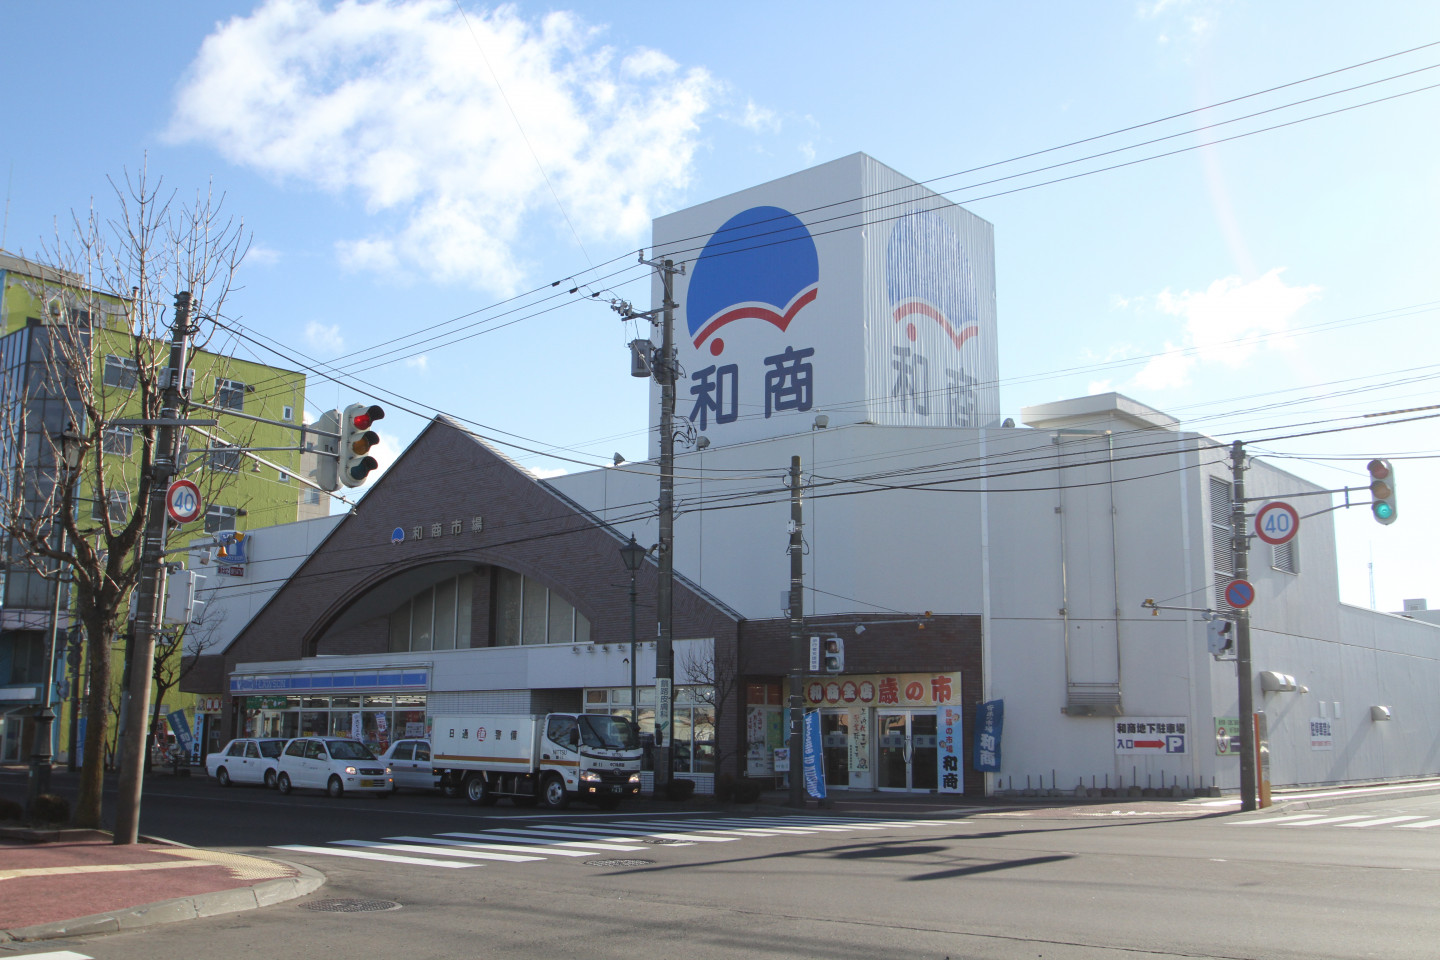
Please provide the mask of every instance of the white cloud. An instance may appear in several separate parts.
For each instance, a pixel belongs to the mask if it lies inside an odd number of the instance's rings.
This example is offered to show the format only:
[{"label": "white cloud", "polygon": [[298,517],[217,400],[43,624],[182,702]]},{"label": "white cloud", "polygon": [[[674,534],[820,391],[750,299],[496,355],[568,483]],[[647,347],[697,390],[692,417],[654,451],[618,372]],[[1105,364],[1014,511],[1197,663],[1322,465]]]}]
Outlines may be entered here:
[{"label": "white cloud", "polygon": [[424,372],[428,369],[428,354],[421,354],[419,355],[405,358],[403,362],[404,366]]},{"label": "white cloud", "polygon": [[757,133],[767,132],[779,133],[783,127],[778,115],[771,109],[758,106],[753,100],[747,100],[743,114],[735,120],[740,126]]},{"label": "white cloud", "polygon": [[258,243],[252,243],[249,247],[245,257],[245,262],[250,265],[268,266],[280,262],[281,256],[279,251]]},{"label": "white cloud", "polygon": [[1293,319],[1304,306],[1318,298],[1323,289],[1317,285],[1289,286],[1282,279],[1283,268],[1275,268],[1247,284],[1235,276],[1215,280],[1206,290],[1174,293],[1168,288],[1159,293],[1154,302],[1162,314],[1183,319],[1182,344],[1167,343],[1166,352],[1150,361],[1134,379],[1138,386],[1154,389],[1183,385],[1197,362],[1221,363],[1233,368],[1244,366],[1263,345],[1284,349],[1285,341],[1252,339],[1289,330]]},{"label": "white cloud", "polygon": [[338,353],[344,348],[344,342],[338,324],[328,325],[312,320],[307,323],[305,330],[305,338],[309,346],[317,352],[326,353]]},{"label": "white cloud", "polygon": [[460,12],[450,0],[345,0],[332,6],[313,0],[268,0],[250,14],[225,21],[205,40],[180,89],[169,133],[172,140],[206,142],[235,164],[361,198],[371,213],[398,216],[402,223],[341,242],[337,253],[346,265],[367,269],[413,270],[441,280],[462,280],[498,292],[511,292],[524,282],[525,262],[515,245],[532,217],[561,220],[533,151],[583,240],[643,237],[653,213],[676,200],[689,179],[700,126],[720,87],[702,68],[685,69],[657,50],[619,52],[598,42],[599,31],[563,11],[527,20],[514,7]]}]

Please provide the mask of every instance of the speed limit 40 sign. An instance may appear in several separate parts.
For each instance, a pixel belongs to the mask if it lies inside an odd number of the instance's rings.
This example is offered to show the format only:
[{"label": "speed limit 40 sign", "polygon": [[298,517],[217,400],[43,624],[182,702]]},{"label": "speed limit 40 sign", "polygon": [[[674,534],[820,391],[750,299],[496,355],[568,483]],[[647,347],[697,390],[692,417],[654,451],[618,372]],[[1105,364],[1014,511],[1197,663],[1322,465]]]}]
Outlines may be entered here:
[{"label": "speed limit 40 sign", "polygon": [[204,511],[199,489],[194,482],[186,479],[177,479],[168,487],[166,495],[166,506],[168,514],[173,521],[180,524],[192,522],[200,517]]},{"label": "speed limit 40 sign", "polygon": [[1300,519],[1297,511],[1290,504],[1280,501],[1274,501],[1264,505],[1256,514],[1254,524],[1255,534],[1263,541],[1272,545],[1280,545],[1288,542],[1297,535]]}]

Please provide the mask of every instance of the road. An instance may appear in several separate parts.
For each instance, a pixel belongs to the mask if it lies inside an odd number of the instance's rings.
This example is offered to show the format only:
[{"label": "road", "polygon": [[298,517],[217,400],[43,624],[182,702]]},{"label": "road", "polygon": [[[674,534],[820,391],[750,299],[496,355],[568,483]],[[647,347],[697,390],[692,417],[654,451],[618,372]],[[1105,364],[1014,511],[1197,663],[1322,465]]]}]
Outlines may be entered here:
[{"label": "road", "polygon": [[[410,960],[459,957],[550,958],[940,958],[1084,960],[1103,958],[1435,958],[1440,935],[1440,795],[1401,794],[1325,808],[1323,800],[1294,815],[1217,813],[1201,805],[1126,804],[1026,810],[875,804],[858,816],[764,808],[745,816],[664,806],[633,814],[576,808],[558,815],[505,805],[481,809],[435,796],[403,795],[385,800],[278,794],[254,787],[223,790],[202,779],[156,778],[147,792],[141,829],[189,843],[301,862],[324,872],[330,881],[313,897],[255,912],[156,927],[94,939],[25,947],[27,953],[66,950],[99,960],[211,957],[399,954]],[[305,909],[318,900],[385,901],[399,906],[377,912],[333,913]]]}]

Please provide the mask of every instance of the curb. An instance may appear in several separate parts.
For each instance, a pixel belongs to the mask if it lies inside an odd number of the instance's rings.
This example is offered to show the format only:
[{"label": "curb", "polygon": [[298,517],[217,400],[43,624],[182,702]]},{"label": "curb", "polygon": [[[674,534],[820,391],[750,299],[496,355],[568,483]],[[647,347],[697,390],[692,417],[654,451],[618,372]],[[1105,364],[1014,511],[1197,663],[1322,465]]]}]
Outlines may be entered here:
[{"label": "curb", "polygon": [[261,908],[305,896],[320,888],[327,880],[322,873],[304,865],[288,861],[275,861],[296,869],[300,876],[263,881],[252,886],[172,899],[74,919],[0,931],[0,942],[24,942],[105,934],[157,924],[196,919]]}]

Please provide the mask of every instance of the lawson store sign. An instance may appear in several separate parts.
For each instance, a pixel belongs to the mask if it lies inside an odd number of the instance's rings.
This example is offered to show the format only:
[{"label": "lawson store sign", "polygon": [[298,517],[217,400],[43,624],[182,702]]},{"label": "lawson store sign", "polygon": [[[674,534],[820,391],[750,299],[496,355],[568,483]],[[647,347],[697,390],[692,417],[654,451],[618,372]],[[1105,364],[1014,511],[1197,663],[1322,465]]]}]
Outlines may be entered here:
[{"label": "lawson store sign", "polygon": [[426,690],[429,686],[429,670],[352,671],[274,676],[231,676],[230,691],[231,695],[305,693],[367,690]]}]

